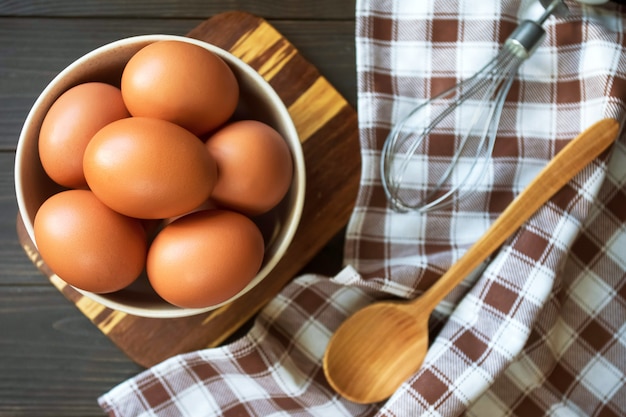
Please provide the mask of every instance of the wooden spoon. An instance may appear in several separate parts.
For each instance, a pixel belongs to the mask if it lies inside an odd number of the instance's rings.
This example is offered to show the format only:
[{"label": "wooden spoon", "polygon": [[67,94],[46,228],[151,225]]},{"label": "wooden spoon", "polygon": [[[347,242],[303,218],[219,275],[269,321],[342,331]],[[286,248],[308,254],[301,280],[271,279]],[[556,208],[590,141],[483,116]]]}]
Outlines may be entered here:
[{"label": "wooden spoon", "polygon": [[566,145],[526,188],[506,209],[479,240],[433,285],[420,297],[409,302],[388,301],[375,303],[357,312],[342,324],[330,340],[323,359],[324,372],[329,383],[341,396],[358,403],[372,403],[387,399],[405,381],[420,368],[428,348],[428,320],[433,310],[447,294],[477,267],[579,171],[605,150],[616,138],[619,128],[618,122],[613,119],[604,119],[591,126]]}]

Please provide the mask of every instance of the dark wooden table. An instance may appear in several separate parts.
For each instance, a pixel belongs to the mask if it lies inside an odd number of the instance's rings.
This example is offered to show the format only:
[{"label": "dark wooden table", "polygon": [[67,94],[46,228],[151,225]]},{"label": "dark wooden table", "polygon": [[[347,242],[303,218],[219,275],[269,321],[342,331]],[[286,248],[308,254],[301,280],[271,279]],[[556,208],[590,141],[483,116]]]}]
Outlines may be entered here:
[{"label": "dark wooden table", "polygon": [[[356,106],[356,82],[354,57],[354,0],[285,0],[267,1],[245,0],[80,0],[0,0],[0,416],[82,416],[103,415],[96,402],[99,395],[143,369],[128,358],[50,284],[28,259],[20,246],[15,230],[17,210],[13,173],[16,144],[22,124],[33,102],[49,81],[74,59],[103,44],[131,35],[157,33],[184,35],[208,17],[227,11],[242,10],[264,17],[298,48],[302,55],[318,68],[321,72],[352,105]],[[341,258],[342,238],[341,232],[309,265],[305,270],[331,274],[338,270]]]}]

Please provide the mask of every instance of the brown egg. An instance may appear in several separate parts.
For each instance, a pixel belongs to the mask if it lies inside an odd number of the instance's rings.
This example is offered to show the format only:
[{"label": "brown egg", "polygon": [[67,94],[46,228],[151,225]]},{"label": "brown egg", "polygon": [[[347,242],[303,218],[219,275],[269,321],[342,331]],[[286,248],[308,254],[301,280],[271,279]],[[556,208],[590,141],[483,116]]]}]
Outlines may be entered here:
[{"label": "brown egg", "polygon": [[120,90],[112,85],[96,82],[90,82],[75,86],[64,93],[54,102],[43,120],[38,143],[41,162],[46,173],[58,184],[71,188],[81,188],[86,186],[82,165],[84,151],[88,143],[96,132],[109,123],[130,116],[124,104]]},{"label": "brown egg", "polygon": [[69,284],[80,289],[96,293],[106,293],[120,290],[134,281],[143,271],[147,250],[146,236],[140,221],[124,216],[112,210],[103,204],[89,190],[67,190],[54,195],[45,201],[37,212],[34,223],[34,230],[36,243],[43,260],[57,275]]},{"label": "brown egg", "polygon": [[170,121],[184,127],[198,136],[224,124],[234,112],[239,98],[239,87],[236,77],[228,65],[218,56],[212,52],[197,45],[176,41],[159,41],[144,47],[131,58],[123,71],[121,88],[124,100],[132,116],[152,117]]},{"label": "brown egg", "polygon": [[207,200],[215,184],[217,174],[215,161],[206,151],[202,142],[190,132],[177,125],[163,120],[146,118],[132,117],[111,123],[97,133],[87,147],[84,157],[84,170],[88,185],[98,198],[115,210],[128,216],[146,219],[154,219],[172,217],[189,212]]},{"label": "brown egg", "polygon": [[242,214],[225,210],[203,210],[180,218],[165,227],[156,237],[149,249],[146,268],[148,277],[155,291],[168,302],[181,307],[200,308],[211,306],[224,302],[247,286],[260,269],[264,254],[264,242],[260,231],[252,221]]},{"label": "brown egg", "polygon": [[211,197],[216,203],[242,212],[248,215],[258,215],[266,212],[278,204],[288,191],[293,176],[293,163],[288,145],[279,133],[268,125],[258,121],[246,120],[232,123],[219,130],[207,140],[206,147],[216,161],[218,169],[218,180]]}]

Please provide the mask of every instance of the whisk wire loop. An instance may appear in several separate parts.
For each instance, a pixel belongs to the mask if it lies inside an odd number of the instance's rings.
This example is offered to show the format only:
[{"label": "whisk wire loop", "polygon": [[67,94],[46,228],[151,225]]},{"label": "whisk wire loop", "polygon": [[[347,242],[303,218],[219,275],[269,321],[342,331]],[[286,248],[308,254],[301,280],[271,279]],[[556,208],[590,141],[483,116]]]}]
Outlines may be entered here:
[{"label": "whisk wire loop", "polygon": [[[476,190],[489,169],[489,158],[493,151],[499,124],[505,101],[519,67],[533,52],[545,35],[542,25],[550,15],[567,16],[568,9],[563,0],[539,0],[546,10],[537,21],[525,20],[508,37],[499,53],[474,75],[411,110],[390,132],[381,151],[380,167],[381,181],[388,200],[394,210],[401,212],[412,211],[427,212],[439,207],[443,207],[459,200],[460,196]],[[423,167],[429,149],[436,148],[437,133],[454,136],[457,143],[447,167],[437,181],[431,181],[430,177],[436,177],[441,165],[446,165],[446,158],[433,156],[428,164],[427,174],[418,187],[407,183],[407,176]]]},{"label": "whisk wire loop", "polygon": [[[413,109],[404,119],[393,128],[383,146],[381,158],[381,178],[385,192],[394,209],[398,211],[416,210],[425,212],[452,202],[451,196],[466,184],[469,178],[479,178],[474,173],[480,157],[488,154],[492,150],[503,103],[512,83],[512,75],[523,61],[505,47],[501,52],[474,75]],[[421,199],[415,197],[415,193],[410,193],[410,200],[401,196],[401,187],[405,182],[404,178],[413,159],[419,148],[427,149],[428,145],[427,141],[434,129],[446,119],[454,115],[463,116],[463,111],[458,109],[468,102],[477,103],[466,129],[447,169],[431,190]],[[468,153],[472,161],[465,177],[455,184],[450,184],[450,179],[461,158],[468,158]],[[428,113],[432,112],[433,108],[441,109],[432,118],[429,124],[424,124],[429,120]],[[503,80],[507,80],[502,88],[498,89]],[[419,123],[416,128],[409,125],[415,122]],[[485,164],[482,171],[486,171]]]}]

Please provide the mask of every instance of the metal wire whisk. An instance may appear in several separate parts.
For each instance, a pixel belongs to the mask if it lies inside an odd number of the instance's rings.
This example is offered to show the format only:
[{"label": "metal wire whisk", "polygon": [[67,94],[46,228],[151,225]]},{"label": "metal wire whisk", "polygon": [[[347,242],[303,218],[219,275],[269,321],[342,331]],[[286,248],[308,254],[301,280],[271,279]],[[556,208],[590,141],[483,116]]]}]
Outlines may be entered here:
[{"label": "metal wire whisk", "polygon": [[[539,0],[546,10],[537,21],[524,20],[507,39],[498,54],[477,73],[415,108],[399,123],[390,132],[382,148],[381,163],[381,179],[387,197],[395,211],[405,212],[413,210],[427,212],[447,205],[477,188],[489,169],[488,159],[492,152],[505,100],[519,67],[534,51],[545,35],[542,25],[550,15],[565,16],[569,10],[562,0]],[[435,155],[428,156],[428,149],[436,146],[437,135],[452,135],[456,125],[464,128],[451,160],[441,160]],[[410,183],[421,175],[425,178],[426,184],[420,187]],[[431,187],[428,183],[430,176],[437,179]],[[429,175],[424,174],[428,166]]]}]

